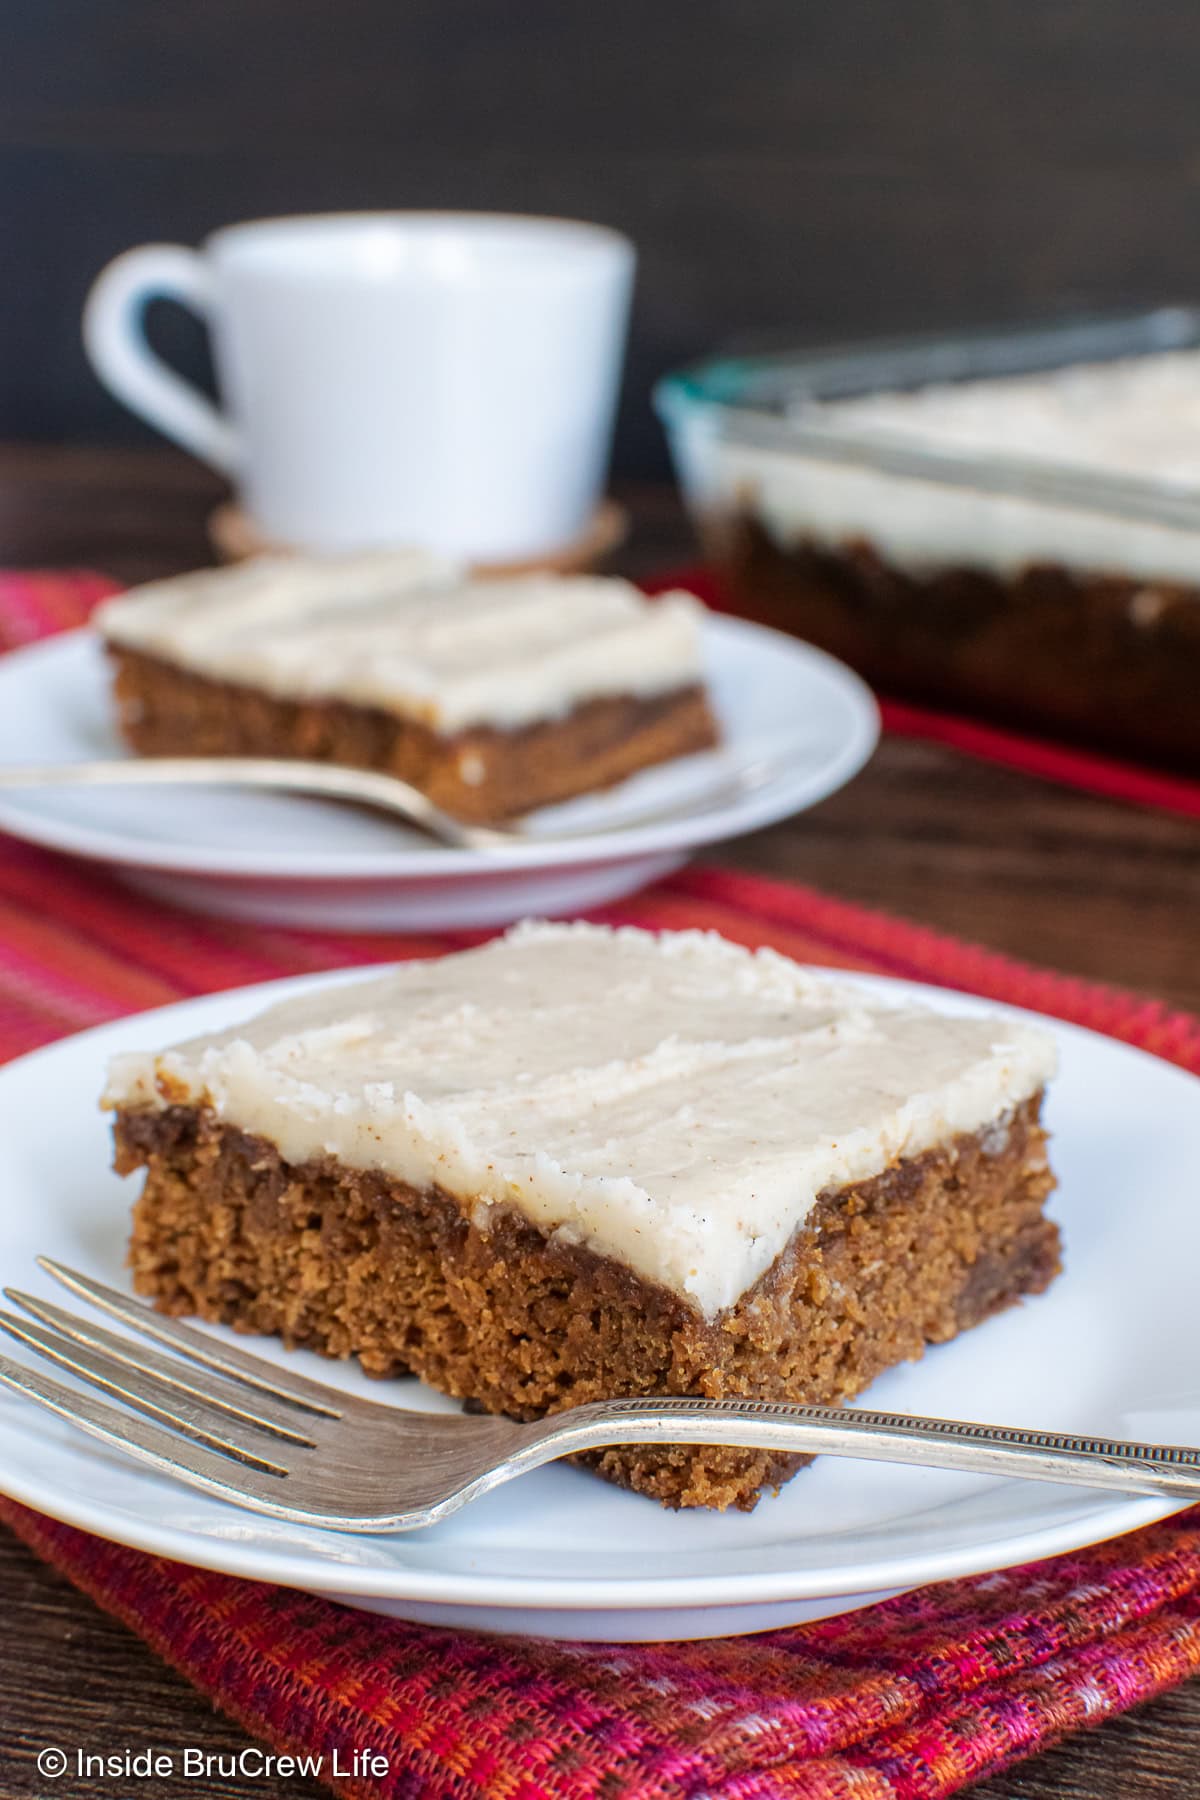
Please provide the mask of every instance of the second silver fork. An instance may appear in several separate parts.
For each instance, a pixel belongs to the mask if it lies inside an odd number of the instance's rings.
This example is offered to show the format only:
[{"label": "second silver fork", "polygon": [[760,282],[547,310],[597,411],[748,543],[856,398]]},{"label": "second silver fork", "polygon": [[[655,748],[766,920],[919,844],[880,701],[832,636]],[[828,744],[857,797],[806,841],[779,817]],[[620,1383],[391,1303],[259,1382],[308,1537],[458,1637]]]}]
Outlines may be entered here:
[{"label": "second silver fork", "polygon": [[528,827],[523,819],[493,825],[471,824],[438,807],[420,788],[386,772],[330,762],[277,758],[164,756],[53,763],[0,765],[0,789],[134,786],[232,787],[262,792],[283,792],[357,804],[393,816],[446,846],[482,851],[511,850],[514,846],[543,851],[559,844],[676,820],[701,817],[750,794],[777,777],[785,763],[762,755],[715,768],[713,779],[693,795],[629,809],[611,826],[584,824]]}]

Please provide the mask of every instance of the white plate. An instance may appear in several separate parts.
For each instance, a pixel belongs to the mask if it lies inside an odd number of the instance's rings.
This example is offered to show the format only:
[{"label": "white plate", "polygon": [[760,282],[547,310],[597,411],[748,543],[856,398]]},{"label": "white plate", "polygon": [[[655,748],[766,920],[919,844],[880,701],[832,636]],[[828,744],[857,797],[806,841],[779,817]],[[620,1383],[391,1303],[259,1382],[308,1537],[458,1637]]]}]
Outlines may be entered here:
[{"label": "white plate", "polygon": [[[796,640],[746,622],[709,615],[704,624],[707,674],[724,733],[723,749],[648,771],[606,793],[545,812],[541,819],[595,828],[595,835],[483,853],[443,847],[379,815],[316,800],[232,792],[133,789],[8,792],[0,795],[0,828],[35,843],[107,863],[127,880],[163,899],[227,916],[326,929],[418,930],[501,925],[528,914],[560,914],[595,906],[631,892],[683,862],[690,850],[778,821],[818,802],[848,781],[868,759],[878,738],[878,712],[869,690],[838,661]],[[93,633],[79,630],[11,654],[0,660],[0,762],[77,760],[122,754],[114,732],[103,653]],[[779,763],[779,775],[734,802],[695,817],[621,826],[633,811],[684,804],[728,769],[762,753]]]},{"label": "white plate", "polygon": [[[151,1474],[7,1393],[0,1400],[0,1485],[16,1499],[105,1537],[233,1574],[295,1586],[408,1618],[478,1628],[616,1640],[683,1638],[761,1629],[844,1610],[901,1588],[1072,1549],[1166,1515],[1171,1502],[824,1458],[751,1514],[670,1513],[569,1466],[550,1467],[495,1493],[439,1527],[409,1536],[362,1538],[273,1523]],[[875,1382],[872,1406],[1050,1428],[1200,1441],[1200,1349],[1178,1322],[1192,1319],[1200,1234],[1194,1172],[1200,1164],[1200,1081],[1168,1064],[1094,1034],[1055,1023],[1063,1060],[1048,1108],[1061,1187],[1054,1207],[1065,1229],[1066,1271],[1050,1291]],[[120,1286],[131,1190],[107,1170],[107,1128],[95,1105],[108,1055],[230,1025],[282,994],[315,985],[311,977],[183,1003],[71,1038],[0,1070],[4,1131],[0,1138],[0,1280],[55,1292],[32,1264],[41,1251]],[[408,1406],[447,1409],[451,1404],[410,1381],[368,1383],[354,1368],[298,1353],[292,1363],[307,1374]],[[938,990],[861,977],[869,991],[920,993],[947,1012],[979,1010],[982,1003]],[[285,1352],[264,1340],[263,1354],[286,1362]]]}]

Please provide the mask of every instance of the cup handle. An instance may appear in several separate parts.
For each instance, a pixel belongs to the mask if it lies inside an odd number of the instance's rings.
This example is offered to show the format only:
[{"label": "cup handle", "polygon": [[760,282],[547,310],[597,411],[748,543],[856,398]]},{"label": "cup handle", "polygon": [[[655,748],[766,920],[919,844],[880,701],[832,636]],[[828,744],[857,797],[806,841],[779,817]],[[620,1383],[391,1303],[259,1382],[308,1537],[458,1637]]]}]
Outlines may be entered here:
[{"label": "cup handle", "polygon": [[151,350],[144,334],[144,310],[151,298],[173,299],[208,321],[215,301],[212,275],[202,256],[182,245],[146,245],[121,254],[100,273],[86,299],[82,325],[85,350],[98,377],[129,408],[205,462],[232,477],[242,461],[239,435],[215,405],[199,390],[176,373]]}]

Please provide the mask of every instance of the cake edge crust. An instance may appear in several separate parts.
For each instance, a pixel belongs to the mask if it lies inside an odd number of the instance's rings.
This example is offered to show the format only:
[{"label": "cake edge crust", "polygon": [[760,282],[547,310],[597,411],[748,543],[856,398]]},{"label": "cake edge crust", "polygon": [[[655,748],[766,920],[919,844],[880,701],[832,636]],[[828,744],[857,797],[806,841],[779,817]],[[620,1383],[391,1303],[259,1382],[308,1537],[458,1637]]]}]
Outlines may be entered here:
[{"label": "cake edge crust", "polygon": [[1200,738],[1193,690],[1200,651],[1200,587],[1175,580],[1155,580],[1035,560],[1009,574],[952,561],[919,574],[905,569],[869,531],[836,541],[799,533],[793,542],[778,542],[754,513],[709,517],[702,531],[708,553],[749,617],[814,644],[845,662],[885,694],[936,707],[975,711],[997,722],[1185,770],[1200,771]]},{"label": "cake edge crust", "polygon": [[281,698],[264,689],[214,679],[163,659],[107,641],[118,722],[124,740],[138,755],[238,755],[309,758],[383,771],[410,782],[445,810],[470,823],[492,822],[607,788],[641,770],[718,744],[720,732],[703,684],[694,680],[652,695],[613,695],[584,700],[560,716],[509,729],[484,724],[442,734],[429,724],[351,701]]},{"label": "cake edge crust", "polygon": [[[371,1376],[414,1374],[479,1410],[529,1419],[584,1402],[621,1395],[683,1394],[837,1403],[860,1393],[878,1374],[1048,1286],[1060,1267],[1059,1231],[1042,1210],[1054,1182],[1046,1158],[1038,1092],[1008,1116],[824,1196],[770,1269],[715,1320],[622,1264],[510,1211],[473,1218],[470,1203],[328,1158],[291,1167],[270,1142],[223,1123],[202,1104],[119,1110],[114,1123],[117,1170],[148,1170],[135,1211],[129,1257],[136,1291],[174,1315],[190,1314],[338,1357],[356,1356]],[[704,1447],[635,1446],[592,1453],[582,1459],[608,1479],[674,1506],[748,1507],[810,1458]]]}]

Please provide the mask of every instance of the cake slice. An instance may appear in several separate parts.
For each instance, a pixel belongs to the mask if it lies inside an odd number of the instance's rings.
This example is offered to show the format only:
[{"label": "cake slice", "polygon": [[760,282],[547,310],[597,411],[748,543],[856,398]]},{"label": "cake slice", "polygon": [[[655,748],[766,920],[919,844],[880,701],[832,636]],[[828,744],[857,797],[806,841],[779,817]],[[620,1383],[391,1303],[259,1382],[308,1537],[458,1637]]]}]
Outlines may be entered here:
[{"label": "cake slice", "polygon": [[493,821],[609,786],[642,768],[714,745],[718,732],[704,687],[699,602],[682,592],[649,601],[629,583],[615,579],[542,575],[472,581],[435,557],[410,551],[335,559],[263,558],[229,569],[203,571],[143,587],[103,604],[95,619],[114,664],[116,701],[122,733],[138,754],[297,756],[352,764],[400,775],[464,821]]},{"label": "cake slice", "polygon": [[[360,1362],[373,1375],[413,1374],[480,1408],[525,1419],[601,1397],[647,1394],[743,1396],[829,1403],[858,1394],[878,1373],[1046,1286],[1059,1268],[1058,1230],[1042,1213],[1052,1184],[1038,1112],[1055,1056],[1050,1036],[1008,1017],[946,1016],[919,1005],[887,1005],[848,979],[814,974],[766,950],[753,953],[710,935],[530,923],[481,948],[310,991],[227,1032],[113,1062],[105,1102],[114,1112],[118,1170],[147,1172],[134,1214],[131,1259],[136,1289],[173,1314],[193,1314]],[[673,1505],[748,1506],[801,1460],[765,1452],[670,1446],[616,1448],[588,1458],[607,1477]]]}]

